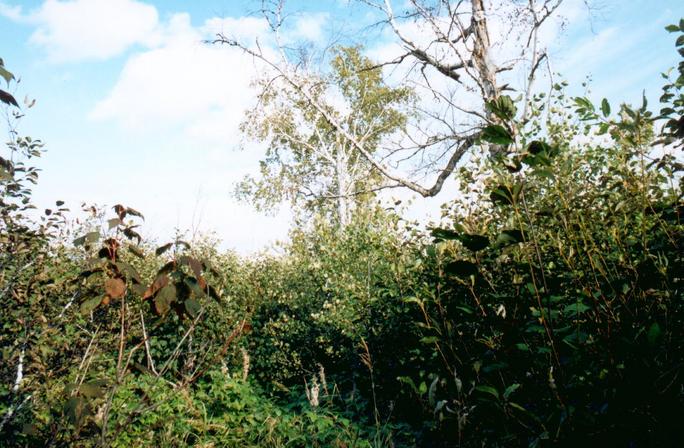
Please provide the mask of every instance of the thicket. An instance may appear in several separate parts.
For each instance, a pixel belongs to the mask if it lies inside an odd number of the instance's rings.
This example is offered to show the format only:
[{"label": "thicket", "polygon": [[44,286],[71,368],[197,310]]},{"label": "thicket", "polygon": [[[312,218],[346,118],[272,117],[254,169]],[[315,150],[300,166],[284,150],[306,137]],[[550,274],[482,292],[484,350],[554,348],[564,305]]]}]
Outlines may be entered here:
[{"label": "thicket", "polygon": [[[11,131],[0,179],[0,298],[2,309],[0,384],[0,439],[5,446],[531,446],[678,446],[684,444],[684,404],[683,201],[684,60],[664,87],[660,112],[653,113],[646,102],[637,107],[566,97],[563,84],[533,99],[530,121],[516,122],[516,102],[504,95],[487,106],[503,123],[483,129],[481,142],[507,147],[496,157],[475,155],[459,173],[463,188],[445,208],[442,224],[425,232],[393,211],[368,207],[358,210],[344,229],[315,218],[310,228],[295,229],[281,256],[242,257],[217,251],[213,240],[186,242],[180,238],[156,248],[135,232],[145,221],[140,211],[118,204],[111,211],[86,208],[81,222],[67,222],[65,205],[59,200],[53,209],[32,212],[30,185],[38,179],[32,160],[40,155],[42,143]],[[684,56],[684,21],[667,29],[677,35],[678,52]],[[15,103],[9,92],[1,91],[3,103]],[[14,78],[3,68],[8,83]]]}]

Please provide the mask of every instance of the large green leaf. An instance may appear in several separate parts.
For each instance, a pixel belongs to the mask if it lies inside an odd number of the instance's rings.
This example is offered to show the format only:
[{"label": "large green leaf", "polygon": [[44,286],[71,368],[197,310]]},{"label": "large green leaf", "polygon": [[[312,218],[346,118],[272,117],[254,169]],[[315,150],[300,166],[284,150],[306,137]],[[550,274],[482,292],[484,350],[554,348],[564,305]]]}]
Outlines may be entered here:
[{"label": "large green leaf", "polygon": [[459,239],[464,246],[468,249],[474,252],[479,251],[485,249],[489,245],[489,241],[488,237],[484,235],[474,234],[463,234],[459,236]]},{"label": "large green leaf", "polygon": [[493,203],[498,203],[508,205],[512,205],[517,203],[519,195],[522,190],[522,184],[516,184],[511,186],[507,185],[500,185],[494,188],[490,194],[490,198]]},{"label": "large green leaf", "polygon": [[498,400],[499,398],[499,394],[497,390],[493,387],[485,385],[479,385],[475,387],[475,390],[488,394],[492,396]]},{"label": "large green leaf", "polygon": [[501,125],[491,125],[486,127],[482,131],[481,136],[482,140],[495,144],[500,145],[508,145],[513,143],[513,139],[509,132]]},{"label": "large green leaf", "polygon": [[477,265],[469,261],[465,260],[457,260],[448,263],[445,267],[444,270],[447,274],[454,275],[459,277],[466,278],[470,276],[478,274],[478,270]]},{"label": "large green leaf", "polygon": [[442,240],[454,240],[459,239],[460,233],[453,230],[440,228],[435,228],[431,230],[431,234],[434,238]]},{"label": "large green leaf", "polygon": [[160,289],[154,299],[154,303],[155,309],[158,314],[162,316],[166,314],[170,309],[172,303],[176,301],[176,289],[173,284],[169,284]]},{"label": "large green leaf", "polygon": [[524,242],[525,238],[524,233],[517,229],[508,229],[503,231],[497,236],[496,244],[500,246],[504,246],[512,244]]}]

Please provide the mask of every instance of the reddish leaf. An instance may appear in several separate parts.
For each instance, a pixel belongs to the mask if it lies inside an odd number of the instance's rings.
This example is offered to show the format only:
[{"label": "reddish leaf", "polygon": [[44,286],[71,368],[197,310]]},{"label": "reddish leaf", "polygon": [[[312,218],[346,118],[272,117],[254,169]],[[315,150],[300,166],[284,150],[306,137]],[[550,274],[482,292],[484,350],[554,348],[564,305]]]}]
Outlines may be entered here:
[{"label": "reddish leaf", "polygon": [[169,278],[165,275],[159,275],[145,292],[143,295],[143,300],[147,299],[155,295],[158,291],[169,283]]},{"label": "reddish leaf", "polygon": [[110,278],[105,281],[105,290],[108,295],[112,298],[120,298],[125,294],[126,286],[125,282],[119,278]]},{"label": "reddish leaf", "polygon": [[186,256],[182,256],[179,260],[182,264],[185,264],[191,268],[196,279],[199,284],[201,289],[206,289],[206,282],[202,276],[202,269],[203,267],[201,262],[195,258]]},{"label": "reddish leaf", "polygon": [[159,247],[155,250],[155,255],[159,256],[160,255],[161,255],[167,251],[172,247],[173,243],[169,243]]},{"label": "reddish leaf", "polygon": [[119,218],[122,222],[126,215],[126,208],[120,204],[118,204],[113,207],[113,208],[116,214],[117,214]]},{"label": "reddish leaf", "polygon": [[139,217],[144,220],[144,217],[141,213],[136,210],[132,208],[128,207],[127,209],[126,207],[126,213],[130,215]]},{"label": "reddish leaf", "polygon": [[123,232],[126,237],[130,240],[135,239],[137,239],[138,244],[140,244],[142,240],[142,238],[138,233],[133,230],[132,229],[139,226],[130,226],[132,227],[127,227]]},{"label": "reddish leaf", "polygon": [[157,274],[160,275],[166,274],[172,271],[176,268],[176,262],[174,261],[170,261],[161,268],[160,269]]},{"label": "reddish leaf", "polygon": [[0,101],[1,101],[9,105],[12,105],[16,107],[20,107],[19,106],[15,99],[12,95],[7,92],[0,90]]}]

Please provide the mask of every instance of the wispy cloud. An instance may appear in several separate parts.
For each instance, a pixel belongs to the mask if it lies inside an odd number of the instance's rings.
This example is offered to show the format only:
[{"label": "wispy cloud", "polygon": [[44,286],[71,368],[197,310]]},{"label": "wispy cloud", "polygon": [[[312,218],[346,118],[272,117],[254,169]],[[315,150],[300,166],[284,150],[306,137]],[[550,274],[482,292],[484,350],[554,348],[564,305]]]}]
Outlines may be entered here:
[{"label": "wispy cloud", "polygon": [[21,6],[11,6],[3,2],[0,2],[0,15],[9,19],[13,21],[17,22],[22,20],[22,10]]},{"label": "wispy cloud", "polygon": [[67,1],[47,0],[36,9],[26,13],[20,6],[11,6],[0,2],[0,14],[16,22],[28,23],[36,27],[29,40],[33,44],[45,50],[49,60],[53,62],[75,62],[87,59],[101,60],[117,56],[135,44],[153,45],[158,36],[157,29],[159,24],[158,13],[154,6],[134,0],[73,0]]},{"label": "wispy cloud", "polygon": [[133,131],[166,130],[181,131],[205,142],[209,140],[223,142],[234,141],[244,111],[256,96],[250,84],[256,73],[255,66],[251,58],[236,49],[203,44],[202,39],[208,37],[206,33],[220,26],[227,33],[237,32],[243,38],[255,38],[267,28],[253,18],[223,20],[219,23],[213,19],[201,27],[193,28],[188,14],[177,14],[172,17],[164,27],[162,40],[160,46],[132,55],[126,62],[117,82],[109,93],[97,103],[89,117],[96,120],[112,120]]}]

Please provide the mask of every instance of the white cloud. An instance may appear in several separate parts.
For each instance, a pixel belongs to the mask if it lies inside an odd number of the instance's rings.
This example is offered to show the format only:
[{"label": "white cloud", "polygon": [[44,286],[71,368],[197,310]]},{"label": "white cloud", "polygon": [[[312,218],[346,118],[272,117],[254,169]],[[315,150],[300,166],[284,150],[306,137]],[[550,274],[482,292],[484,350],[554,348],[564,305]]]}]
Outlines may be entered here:
[{"label": "white cloud", "polygon": [[161,46],[133,55],[126,63],[116,84],[110,93],[96,105],[90,116],[96,120],[113,120],[132,130],[168,129],[183,130],[185,135],[213,142],[224,142],[235,141],[244,111],[255,98],[255,91],[249,86],[257,71],[253,59],[237,49],[201,43],[210,29],[225,28],[224,33],[233,32],[242,37],[254,36],[265,29],[261,22],[251,18],[237,19],[210,20],[201,28],[192,28],[188,14],[178,14],[172,17],[162,33]]},{"label": "white cloud", "polygon": [[21,6],[10,6],[3,2],[0,2],[0,15],[9,19],[13,21],[20,21],[22,18],[22,10]]},{"label": "white cloud", "polygon": [[324,28],[329,18],[329,14],[325,13],[312,13],[308,14],[303,14],[297,17],[297,19],[294,24],[294,29],[290,37],[293,39],[302,39],[315,42],[320,41],[324,36]]},{"label": "white cloud", "polygon": [[[35,24],[37,28],[30,38],[30,42],[43,48],[47,51],[49,59],[54,62],[68,62],[86,59],[106,59],[120,54],[133,45],[138,44],[152,45],[157,37],[158,15],[156,7],[133,0],[73,0],[69,1],[47,0],[38,8],[23,19]],[[9,9],[10,13],[18,20],[20,11]]]}]

